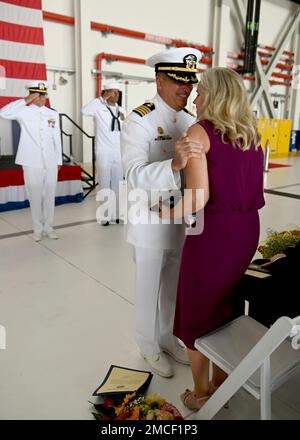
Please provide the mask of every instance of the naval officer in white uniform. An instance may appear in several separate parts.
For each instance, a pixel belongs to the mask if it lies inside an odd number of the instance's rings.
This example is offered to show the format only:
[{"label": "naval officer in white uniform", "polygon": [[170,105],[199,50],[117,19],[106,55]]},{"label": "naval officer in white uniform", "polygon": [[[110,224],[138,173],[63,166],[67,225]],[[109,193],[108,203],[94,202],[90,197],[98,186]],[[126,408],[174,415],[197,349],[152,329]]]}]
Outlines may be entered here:
[{"label": "naval officer in white uniform", "polygon": [[[111,189],[114,193],[116,197],[116,209],[113,209],[114,214],[110,221],[119,223],[119,183],[123,181],[123,173],[121,161],[120,146],[120,134],[122,121],[125,119],[123,108],[118,103],[120,96],[120,84],[113,82],[104,85],[101,97],[98,97],[87,104],[81,110],[83,115],[94,117],[96,132],[96,140],[95,144],[96,156],[96,166],[99,185],[99,189]],[[107,226],[109,222],[101,223]]]},{"label": "naval officer in white uniform", "polygon": [[55,192],[57,181],[58,169],[62,164],[62,152],[59,121],[59,116],[57,112],[45,106],[47,94],[47,89],[48,85],[46,81],[32,81],[27,86],[29,94],[26,98],[17,100],[7,105],[0,110],[0,117],[12,120],[17,120],[21,127],[21,134],[15,162],[23,167],[24,181],[30,204],[34,233],[34,240],[38,242],[45,235],[53,239],[59,238],[53,228],[55,197]]},{"label": "naval officer in white uniform", "polygon": [[[124,174],[128,185],[128,192],[133,189],[142,189],[150,192],[150,189],[181,190],[180,170],[184,168],[190,157],[198,157],[201,146],[178,139],[196,120],[185,108],[194,83],[198,82],[196,75],[197,70],[196,65],[202,54],[196,49],[186,47],[164,51],[147,60],[147,66],[155,67],[157,92],[153,99],[137,108],[126,118],[121,135],[121,151]],[[144,358],[154,372],[164,377],[172,377],[173,371],[166,354],[170,355],[177,361],[185,364],[189,364],[186,351],[173,335],[173,326],[180,258],[184,235],[184,225],[167,224],[132,224],[128,219],[127,230],[127,241],[135,247],[136,279],[134,322],[135,339]],[[150,211],[151,203],[146,202],[141,210],[146,217],[150,214],[153,219],[157,212]]]}]

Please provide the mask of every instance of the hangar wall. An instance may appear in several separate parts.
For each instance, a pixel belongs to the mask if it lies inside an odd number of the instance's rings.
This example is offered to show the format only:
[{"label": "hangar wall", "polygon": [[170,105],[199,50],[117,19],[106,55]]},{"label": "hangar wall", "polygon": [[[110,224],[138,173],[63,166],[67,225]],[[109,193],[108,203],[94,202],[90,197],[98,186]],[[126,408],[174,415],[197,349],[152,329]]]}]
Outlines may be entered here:
[{"label": "hangar wall", "polygon": [[[154,53],[165,49],[165,45],[112,34],[105,35],[90,28],[90,21],[102,23],[164,37],[179,39],[211,47],[216,50],[213,46],[221,29],[222,51],[241,52],[242,36],[237,30],[240,26],[230,0],[192,0],[185,5],[169,0],[153,0],[149,2],[142,2],[135,0],[122,1],[116,0],[110,4],[94,0],[42,0],[43,10],[75,18],[76,26],[44,20],[44,29],[45,47],[49,93],[52,107],[69,115],[88,132],[93,134],[93,121],[89,118],[81,118],[80,107],[95,97],[96,81],[91,71],[95,66],[95,58],[98,53],[103,52],[145,59]],[[259,43],[276,46],[281,28],[298,6],[288,0],[262,0],[259,36]],[[136,81],[129,81],[124,102],[128,111],[152,97],[155,92],[155,84]],[[152,69],[142,65],[120,62],[107,63],[103,61],[102,69],[142,77],[154,78]],[[90,144],[79,140],[76,149],[76,159],[91,162]],[[225,23],[221,28],[216,16],[222,4],[225,13]],[[282,94],[287,93],[287,87],[273,86],[272,91]],[[187,106],[192,110],[193,94]],[[63,85],[60,80],[61,75],[68,81]],[[293,50],[292,43],[285,49]],[[226,59],[223,53],[223,66]],[[248,89],[254,84],[247,84]],[[73,132],[71,125],[68,130]]]}]

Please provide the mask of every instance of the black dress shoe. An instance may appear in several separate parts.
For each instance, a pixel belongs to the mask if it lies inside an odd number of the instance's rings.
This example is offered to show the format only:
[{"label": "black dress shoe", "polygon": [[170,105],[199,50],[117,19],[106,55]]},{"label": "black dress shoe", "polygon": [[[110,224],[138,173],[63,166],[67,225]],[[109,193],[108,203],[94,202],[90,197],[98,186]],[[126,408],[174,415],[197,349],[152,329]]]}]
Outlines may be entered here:
[{"label": "black dress shoe", "polygon": [[108,220],[107,222],[101,223],[102,226],[108,226],[109,224]]},{"label": "black dress shoe", "polygon": [[118,219],[116,219],[116,224],[119,224],[120,222],[120,220]]}]

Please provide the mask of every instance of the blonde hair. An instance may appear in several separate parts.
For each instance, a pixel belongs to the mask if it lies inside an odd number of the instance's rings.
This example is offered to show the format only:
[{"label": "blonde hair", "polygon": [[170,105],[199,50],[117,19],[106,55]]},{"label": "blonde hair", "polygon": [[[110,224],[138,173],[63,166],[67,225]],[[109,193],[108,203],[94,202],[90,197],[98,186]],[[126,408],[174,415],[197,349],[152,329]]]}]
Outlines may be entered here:
[{"label": "blonde hair", "polygon": [[200,83],[204,89],[205,95],[203,107],[204,109],[200,119],[208,119],[217,131],[221,134],[222,140],[224,142],[228,141],[237,147],[247,151],[253,144],[257,149],[260,144],[260,137],[257,131],[256,124],[256,119],[251,109],[247,93],[242,79],[238,73],[228,68],[217,67],[208,70],[201,74],[201,79]]}]

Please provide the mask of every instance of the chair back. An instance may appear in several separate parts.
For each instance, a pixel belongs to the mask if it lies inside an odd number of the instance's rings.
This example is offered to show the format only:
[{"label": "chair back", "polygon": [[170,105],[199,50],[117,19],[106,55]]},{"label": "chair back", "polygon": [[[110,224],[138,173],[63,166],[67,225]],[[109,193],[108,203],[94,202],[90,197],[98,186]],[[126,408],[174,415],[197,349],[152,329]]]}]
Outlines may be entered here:
[{"label": "chair back", "polygon": [[248,316],[244,315],[209,334],[197,339],[194,347],[202,353],[229,375],[226,381],[221,385],[217,391],[197,413],[197,419],[211,419],[222,407],[242,386],[255,397],[261,400],[261,418],[271,418],[271,392],[291,377],[300,367],[300,351],[296,351],[300,346],[300,316],[293,319],[284,316],[279,318],[270,329]]}]

